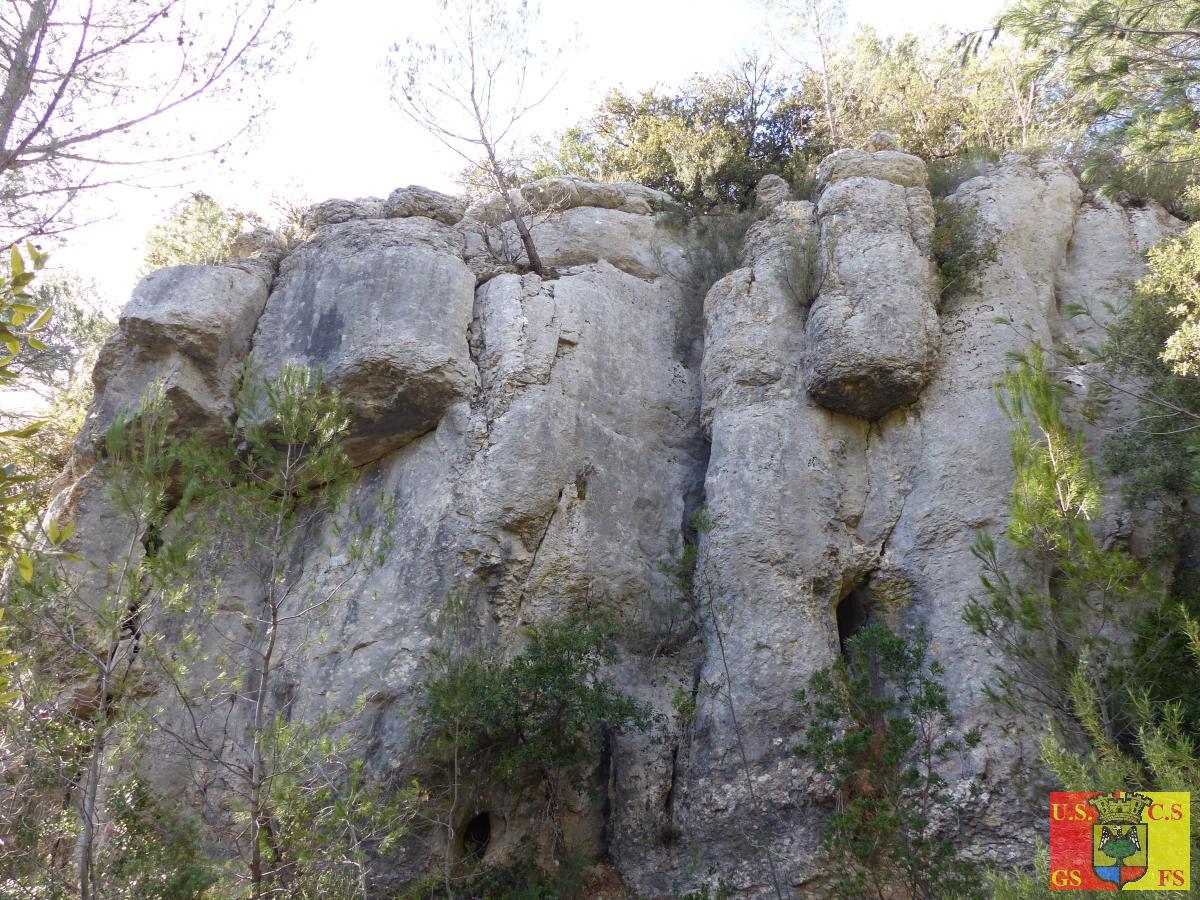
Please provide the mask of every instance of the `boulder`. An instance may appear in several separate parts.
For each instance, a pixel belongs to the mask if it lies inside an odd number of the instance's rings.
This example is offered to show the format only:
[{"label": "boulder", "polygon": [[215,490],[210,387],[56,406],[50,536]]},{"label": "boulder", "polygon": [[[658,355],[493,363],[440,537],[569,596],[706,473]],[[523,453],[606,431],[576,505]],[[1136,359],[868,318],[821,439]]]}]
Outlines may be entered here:
[{"label": "boulder", "polygon": [[876,131],[870,135],[863,145],[861,149],[867,152],[872,153],[883,151],[897,151],[900,149],[896,135],[892,133],[884,131]]},{"label": "boulder", "polygon": [[338,224],[356,220],[380,218],[384,215],[383,210],[384,202],[377,198],[359,198],[354,200],[332,199],[320,202],[308,208],[301,216],[301,225],[305,230],[314,231],[327,225]]},{"label": "boulder", "polygon": [[179,434],[196,430],[214,439],[222,434],[233,413],[232,397],[254,328],[267,300],[267,285],[261,277],[231,266],[178,266],[155,270],[140,281],[121,316],[118,329],[102,349],[93,372],[96,398],[84,430],[85,442],[97,440],[118,411],[136,405],[148,385],[161,380],[173,409],[174,430]]},{"label": "boulder", "polygon": [[758,207],[769,212],[782,203],[791,199],[791,193],[789,185],[782,177],[772,174],[768,174],[759,181],[755,191]]},{"label": "boulder", "polygon": [[321,369],[326,384],[340,391],[348,407],[352,430],[345,449],[356,464],[376,459],[434,428],[451,405],[470,396],[476,381],[465,334],[471,322],[475,278],[462,260],[462,238],[457,232],[429,218],[333,222],[285,260],[255,335],[256,359],[268,376],[288,362]]},{"label": "boulder", "polygon": [[455,225],[462,219],[465,211],[465,204],[461,199],[422,187],[412,185],[394,190],[382,204],[382,215],[388,218],[403,218],[417,216],[427,217],[447,225]]},{"label": "boulder", "polygon": [[886,150],[878,152],[842,151],[823,161],[818,172],[820,241],[814,262],[817,291],[807,319],[803,365],[806,390],[818,403],[833,411],[874,419],[917,398],[936,362],[939,339],[937,269],[930,252],[934,216],[931,197],[925,186],[925,164],[914,156]]}]

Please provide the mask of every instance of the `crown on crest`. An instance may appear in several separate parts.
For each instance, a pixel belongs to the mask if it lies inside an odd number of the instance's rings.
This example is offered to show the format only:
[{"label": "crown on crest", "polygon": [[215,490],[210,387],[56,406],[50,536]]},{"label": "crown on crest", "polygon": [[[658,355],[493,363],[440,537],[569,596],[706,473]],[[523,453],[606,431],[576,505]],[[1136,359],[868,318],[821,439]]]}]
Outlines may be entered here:
[{"label": "crown on crest", "polygon": [[1096,810],[1101,824],[1114,825],[1133,825],[1141,823],[1144,810],[1152,804],[1151,798],[1135,793],[1126,792],[1123,797],[1107,795],[1096,796],[1086,801]]}]

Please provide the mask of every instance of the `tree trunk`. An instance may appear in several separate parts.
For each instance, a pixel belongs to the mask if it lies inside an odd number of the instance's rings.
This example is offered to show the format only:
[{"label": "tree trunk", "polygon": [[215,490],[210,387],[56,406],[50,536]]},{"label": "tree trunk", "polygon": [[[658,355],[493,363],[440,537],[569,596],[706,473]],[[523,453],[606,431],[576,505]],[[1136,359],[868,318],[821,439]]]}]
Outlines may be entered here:
[{"label": "tree trunk", "polygon": [[263,896],[263,885],[267,874],[263,871],[262,848],[262,835],[269,825],[268,803],[265,794],[267,778],[264,748],[267,727],[266,714],[271,672],[278,635],[280,612],[280,601],[276,594],[281,543],[283,539],[286,507],[291,491],[292,450],[289,446],[285,467],[285,476],[275,520],[271,548],[272,553],[266,600],[268,619],[267,645],[261,656],[259,680],[254,709],[250,782],[251,806],[251,873],[252,896],[257,900]]},{"label": "tree trunk", "polygon": [[526,223],[510,197],[507,182],[500,165],[494,153],[491,143],[485,139],[484,144],[488,156],[489,164],[495,183],[503,198],[510,218],[517,230],[522,242],[531,269],[540,276],[545,277],[546,271]]},{"label": "tree trunk", "polygon": [[9,56],[9,63],[3,91],[0,95],[0,172],[8,171],[13,161],[12,149],[9,145],[18,112],[29,96],[35,74],[35,62],[33,58],[45,35],[48,16],[45,0],[35,0],[30,4],[27,22]]}]

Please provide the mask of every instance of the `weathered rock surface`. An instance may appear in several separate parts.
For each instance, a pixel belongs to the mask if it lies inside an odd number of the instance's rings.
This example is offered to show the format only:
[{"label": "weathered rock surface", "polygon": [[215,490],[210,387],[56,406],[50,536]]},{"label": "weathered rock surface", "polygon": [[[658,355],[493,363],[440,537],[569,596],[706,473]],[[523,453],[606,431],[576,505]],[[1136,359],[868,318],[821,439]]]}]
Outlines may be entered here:
[{"label": "weathered rock surface", "polygon": [[254,337],[255,359],[269,375],[287,362],[321,368],[326,382],[344,395],[353,424],[346,450],[357,464],[374,459],[433,429],[453,403],[470,396],[476,377],[467,346],[475,279],[462,260],[462,238],[456,231],[425,218],[330,223],[284,262]]},{"label": "weathered rock surface", "polygon": [[[526,215],[561,212],[580,207],[615,210],[640,215],[646,215],[678,207],[677,203],[663,192],[634,183],[596,183],[569,176],[557,176],[537,180],[510,192],[510,197],[517,209]],[[472,206],[466,211],[467,218],[493,225],[500,224],[508,220],[507,207],[502,197],[497,195]]]},{"label": "weathered rock surface", "polygon": [[[823,163],[817,203],[792,201],[782,179],[763,179],[757,220],[745,235],[737,264],[700,297],[712,237],[648,188],[554,179],[521,189],[519,199],[538,214],[534,238],[557,277],[542,279],[490,254],[483,236],[508,235],[497,197],[458,216],[452,201],[409,187],[380,203],[333,201],[314,208],[315,236],[283,259],[272,282],[232,267],[165,269],[142,282],[97,370],[96,424],[135,401],[148,380],[165,377],[181,426],[224,427],[239,363],[250,351],[268,373],[291,361],[320,367],[351,405],[353,458],[362,466],[350,503],[366,522],[386,523],[396,541],[383,564],[348,581],[319,648],[285,647],[288,714],[305,719],[369,698],[361,734],[364,756],[381,771],[405,773],[414,765],[411,715],[448,600],[465,610],[468,638],[499,660],[520,651],[525,626],[575,610],[602,609],[624,621],[613,681],[663,717],[657,734],[612,734],[603,758],[569,799],[569,843],[608,860],[636,895],[671,896],[720,877],[742,897],[774,896],[769,853],[783,890],[820,889],[822,824],[834,805],[827,782],[796,759],[796,687],[839,654],[839,643],[863,617],[879,617],[900,628],[928,625],[962,728],[982,727],[985,741],[946,773],[953,789],[991,812],[958,824],[972,848],[999,863],[1028,856],[1013,834],[1012,784],[1037,754],[1019,723],[1001,721],[980,693],[993,665],[960,619],[980,573],[969,547],[978,529],[998,536],[1005,527],[1011,478],[1008,426],[992,394],[1010,351],[1041,343],[1089,340],[1085,324],[1062,319],[1060,303],[1120,301],[1152,240],[1175,227],[1163,213],[1088,202],[1065,165],[1010,155],[960,187],[950,201],[976,211],[997,252],[975,288],[939,303],[928,241],[933,220],[923,164],[880,137]],[[489,784],[464,784],[460,819],[488,810],[496,824],[486,859],[501,860],[525,839],[548,849],[554,833],[528,801]],[[79,554],[103,556],[107,541],[123,539],[81,462],[81,476],[59,496],[61,510],[79,510]],[[444,851],[442,832],[415,833],[381,878],[399,884]],[[313,580],[345,547],[331,524],[296,553],[301,579]],[[700,541],[690,593],[663,571]],[[154,776],[176,785],[195,777],[185,761]],[[255,602],[255,587],[231,574],[242,602]]]},{"label": "weathered rock surface", "polygon": [[268,287],[261,277],[234,267],[180,266],[161,269],[144,277],[121,316],[118,330],[101,351],[93,375],[97,398],[84,430],[85,442],[95,442],[120,408],[135,404],[148,386],[160,380],[174,409],[175,430],[185,434],[193,429],[218,435],[233,414],[232,393],[254,329],[266,303]]},{"label": "weathered rock surface", "polygon": [[916,399],[932,372],[938,349],[938,278],[930,250],[934,216],[922,160],[890,149],[877,152],[841,151],[823,161],[818,171],[820,239],[812,254],[818,289],[807,318],[803,375],[809,395],[830,410],[872,419]]},{"label": "weathered rock surface", "polygon": [[344,223],[352,220],[382,218],[384,201],[377,198],[359,198],[354,200],[332,199],[315,204],[303,212],[300,223],[305,230],[314,231],[326,225]]},{"label": "weathered rock surface", "polygon": [[382,214],[388,218],[401,218],[417,216],[427,217],[447,225],[455,225],[462,219],[465,211],[465,205],[462,200],[421,186],[410,185],[393,191],[382,205]]}]

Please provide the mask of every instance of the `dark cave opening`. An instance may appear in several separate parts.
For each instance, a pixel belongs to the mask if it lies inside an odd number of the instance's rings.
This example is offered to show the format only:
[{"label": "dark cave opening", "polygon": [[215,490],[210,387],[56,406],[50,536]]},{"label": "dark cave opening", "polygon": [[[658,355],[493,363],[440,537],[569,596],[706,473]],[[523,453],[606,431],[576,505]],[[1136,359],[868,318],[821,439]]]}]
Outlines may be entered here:
[{"label": "dark cave opening", "polygon": [[867,624],[870,618],[872,605],[869,591],[863,586],[859,586],[844,597],[838,604],[836,610],[836,617],[840,652],[843,658],[847,658],[847,642]]},{"label": "dark cave opening", "polygon": [[492,829],[490,813],[486,811],[477,814],[466,824],[462,831],[462,858],[466,861],[481,861],[486,854],[491,838]]}]

